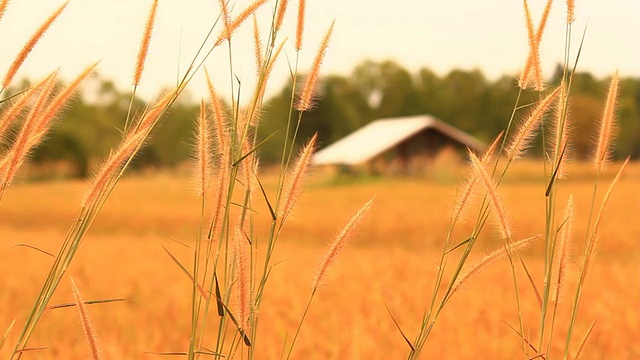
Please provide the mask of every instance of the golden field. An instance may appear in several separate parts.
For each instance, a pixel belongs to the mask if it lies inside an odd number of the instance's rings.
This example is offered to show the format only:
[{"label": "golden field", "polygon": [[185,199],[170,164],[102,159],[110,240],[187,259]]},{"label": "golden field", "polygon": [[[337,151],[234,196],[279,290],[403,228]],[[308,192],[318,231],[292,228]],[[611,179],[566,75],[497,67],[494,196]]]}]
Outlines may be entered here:
[{"label": "golden field", "polygon": [[[259,359],[280,358],[285,339],[290,340],[309,296],[316,267],[332,237],[362,204],[375,195],[377,200],[348,247],[340,255],[325,286],[319,291],[303,326],[293,357],[297,359],[396,359],[406,357],[409,350],[384,306],[388,306],[410,339],[416,334],[423,311],[429,300],[456,187],[456,181],[443,179],[365,179],[337,182],[318,176],[311,178],[292,219],[284,227],[274,260],[277,264],[270,279],[261,312],[256,348]],[[160,241],[189,268],[191,251],[174,240],[190,244],[196,235],[200,211],[192,179],[184,174],[160,173],[125,177],[119,184],[82,245],[67,275],[73,276],[85,299],[126,298],[130,301],[88,306],[106,359],[180,358],[149,353],[186,350],[189,338],[191,283],[161,248]],[[640,191],[640,164],[631,164],[614,192],[601,232],[598,254],[586,281],[573,345],[578,343],[595,317],[598,321],[584,350],[583,359],[640,359]],[[81,181],[55,181],[17,184],[7,190],[0,204],[0,334],[17,318],[0,358],[6,358],[50,265],[52,258],[29,248],[12,246],[26,243],[55,254],[78,210],[88,184]],[[521,342],[505,322],[517,326],[517,316],[513,283],[507,260],[501,260],[470,281],[452,300],[444,310],[422,354],[425,359],[505,359],[522,358]],[[542,172],[539,164],[529,164],[513,171],[500,187],[517,239],[544,233],[544,182],[529,175]],[[88,350],[77,313],[72,307],[47,311],[29,344],[46,349],[23,354],[23,359],[87,359]],[[587,165],[575,165],[573,179],[560,183],[559,209],[570,192],[575,198],[577,214],[572,252],[572,261],[578,262],[594,181]],[[518,267],[525,325],[532,337],[536,334],[540,309],[524,273]],[[540,287],[542,273],[541,242],[521,254]],[[486,228],[473,255],[474,260],[500,245],[491,227]],[[264,208],[256,207],[258,239],[267,236],[269,218]],[[68,281],[63,281],[52,303],[74,302]],[[564,339],[563,324],[557,324],[555,351],[559,351]],[[616,170],[614,163],[603,179],[599,200]],[[570,292],[557,321],[568,323]],[[454,236],[457,241],[463,240],[473,221],[467,221]],[[267,175],[267,191],[274,192],[275,180]]]}]

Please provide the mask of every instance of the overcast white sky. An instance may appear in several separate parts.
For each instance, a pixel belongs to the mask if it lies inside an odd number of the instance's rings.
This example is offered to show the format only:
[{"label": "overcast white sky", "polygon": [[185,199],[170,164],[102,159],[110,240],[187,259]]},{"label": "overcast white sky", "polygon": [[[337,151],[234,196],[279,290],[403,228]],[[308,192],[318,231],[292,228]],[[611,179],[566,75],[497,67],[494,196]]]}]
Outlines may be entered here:
[{"label": "overcast white sky", "polygon": [[[506,73],[516,74],[524,62],[528,50],[521,0],[307,0],[307,19],[301,63],[302,70],[308,69],[320,40],[331,21],[336,20],[335,30],[323,69],[324,73],[347,75],[358,64],[367,59],[379,60],[392,59],[412,71],[427,66],[442,75],[454,68],[480,68],[490,79]],[[27,60],[18,77],[40,77],[60,67],[63,78],[70,78],[90,63],[100,60],[99,71],[101,75],[115,81],[120,89],[129,89],[139,43],[151,0],[72,0],[66,10],[41,41]],[[573,43],[575,49],[588,22],[585,44],[579,68],[602,77],[618,69],[623,76],[640,76],[640,0],[577,0]],[[147,64],[140,90],[145,97],[152,97],[160,88],[174,84],[178,68],[182,71],[218,14],[218,0],[160,0],[157,19]],[[0,73],[4,74],[13,58],[34,30],[63,0],[12,0],[0,24],[0,42],[2,49],[0,60]],[[565,1],[555,0],[541,50],[543,69],[549,75],[563,56]],[[245,84],[251,84],[254,73],[250,22],[247,22],[234,45],[234,70]],[[214,74],[219,87],[224,90],[229,82],[226,47],[217,48],[206,64]],[[291,37],[284,51],[291,60],[296,56],[293,48],[298,0],[291,0],[285,21],[285,32]],[[280,89],[287,76],[287,60],[282,56],[280,67],[273,75],[272,91]],[[266,36],[268,22],[275,1],[271,0],[258,14]],[[539,19],[545,0],[529,0],[536,23]],[[199,77],[191,86],[190,92],[197,97],[204,95],[204,81]],[[231,0],[236,13],[252,1]]]}]

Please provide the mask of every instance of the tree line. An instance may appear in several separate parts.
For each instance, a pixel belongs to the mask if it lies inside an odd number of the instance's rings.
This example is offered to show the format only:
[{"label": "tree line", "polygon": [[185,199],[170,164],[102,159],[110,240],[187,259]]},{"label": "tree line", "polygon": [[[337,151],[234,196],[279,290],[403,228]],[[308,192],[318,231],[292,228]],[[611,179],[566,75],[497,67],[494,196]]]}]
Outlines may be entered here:
[{"label": "tree line", "polygon": [[[305,112],[296,141],[300,144],[317,132],[320,146],[327,145],[376,119],[424,114],[432,115],[487,142],[504,129],[512,113],[519,92],[514,76],[503,76],[495,80],[488,80],[480,70],[453,70],[442,76],[425,67],[413,73],[392,61],[375,62],[366,61],[355,68],[349,76],[328,76],[323,79],[313,110]],[[95,93],[78,95],[43,145],[33,153],[32,162],[38,164],[64,163],[68,165],[69,175],[81,177],[89,175],[91,171],[119,140],[131,100],[131,94],[119,91],[111,81],[96,79]],[[138,168],[179,166],[189,160],[198,105],[197,101],[186,98],[175,103],[133,165]],[[588,158],[593,139],[592,135],[603,108],[603,97],[607,90],[608,79],[599,79],[588,73],[577,72],[573,79],[570,102],[570,118],[573,124],[573,158]],[[640,78],[622,78],[621,83],[622,90],[618,103],[618,134],[615,157],[640,156]],[[291,102],[292,84],[289,83],[267,101],[258,129],[258,135],[266,141],[259,151],[264,163],[277,161],[281,152]],[[522,92],[519,104],[531,104],[539,98],[538,93]],[[556,85],[563,74],[560,65],[548,85]],[[142,99],[134,98],[133,109],[143,109],[146,105]],[[26,81],[12,92],[29,85]]]}]

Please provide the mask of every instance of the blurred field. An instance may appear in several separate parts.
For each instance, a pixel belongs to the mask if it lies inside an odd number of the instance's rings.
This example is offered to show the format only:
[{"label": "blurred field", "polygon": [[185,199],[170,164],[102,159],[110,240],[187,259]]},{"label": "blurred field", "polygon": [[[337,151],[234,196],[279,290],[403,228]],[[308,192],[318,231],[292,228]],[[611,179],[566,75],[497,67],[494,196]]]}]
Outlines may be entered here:
[{"label": "blurred field", "polygon": [[[376,194],[377,200],[356,238],[340,257],[325,288],[317,296],[300,335],[294,357],[298,359],[393,359],[405,357],[409,350],[384,307],[386,303],[410,339],[415,335],[432,287],[455,188],[456,181],[419,179],[367,179],[335,183],[324,177],[314,177],[298,205],[295,216],[286,226],[277,249],[275,268],[260,315],[258,359],[280,358],[284,337],[290,338],[308,298],[311,279],[328,240],[363,203]],[[126,177],[118,187],[81,248],[68,273],[74,277],[85,299],[130,298],[130,302],[89,306],[107,359],[143,359],[166,358],[144,352],[183,351],[187,348],[190,322],[190,283],[160,247],[159,241],[168,246],[186,265],[191,258],[188,250],[170,239],[188,242],[194,238],[198,216],[198,205],[190,178],[182,175],[158,174]],[[614,193],[602,232],[598,256],[587,280],[574,344],[578,342],[593,319],[599,319],[584,352],[584,359],[640,359],[640,197],[640,164],[632,164]],[[77,211],[87,184],[78,181],[27,183],[8,188],[0,205],[0,333],[17,317],[16,327],[9,336],[8,345],[12,345],[50,264],[50,257],[15,244],[26,243],[55,253]],[[424,352],[425,358],[473,359],[522,358],[520,343],[505,323],[518,324],[512,282],[507,262],[499,262],[471,282],[447,306]],[[29,345],[49,349],[25,354],[22,359],[87,359],[87,350],[75,309],[67,308],[47,312]],[[524,167],[501,186],[517,237],[526,237],[544,232],[544,184]],[[575,195],[577,214],[573,261],[578,261],[593,185],[588,169],[577,166],[575,179],[561,184],[561,209],[569,192]],[[539,312],[532,290],[524,277],[520,279],[526,326],[535,334]],[[538,245],[523,254],[537,281],[541,284],[541,249]],[[493,229],[487,228],[475,258],[500,244],[493,239]],[[73,298],[67,282],[63,282],[53,303],[71,302]],[[257,222],[258,234],[266,234],[268,217],[261,208],[264,222]],[[568,322],[568,308],[561,308],[560,320]],[[470,222],[455,237],[461,241]],[[560,325],[556,331],[561,339],[565,332]],[[273,178],[266,183],[273,190]],[[603,179],[608,185],[611,173]],[[7,357],[6,347],[0,357]]]}]

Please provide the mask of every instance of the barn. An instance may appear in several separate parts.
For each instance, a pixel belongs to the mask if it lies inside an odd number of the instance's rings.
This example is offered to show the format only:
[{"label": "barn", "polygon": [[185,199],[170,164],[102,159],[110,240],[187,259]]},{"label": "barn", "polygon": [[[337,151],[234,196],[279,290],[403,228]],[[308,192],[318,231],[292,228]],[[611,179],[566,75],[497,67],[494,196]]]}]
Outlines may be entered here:
[{"label": "barn", "polygon": [[398,172],[407,173],[421,172],[421,170],[433,163],[434,159],[444,152],[463,155],[467,148],[479,153],[485,150],[485,144],[468,134],[434,117],[426,115],[417,116],[381,119],[372,122],[336,142],[325,147],[316,152],[311,160],[313,165],[332,165],[345,169],[364,168],[376,173]]}]

